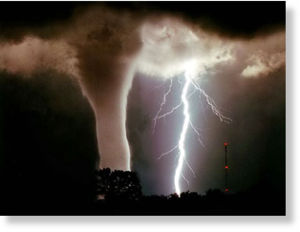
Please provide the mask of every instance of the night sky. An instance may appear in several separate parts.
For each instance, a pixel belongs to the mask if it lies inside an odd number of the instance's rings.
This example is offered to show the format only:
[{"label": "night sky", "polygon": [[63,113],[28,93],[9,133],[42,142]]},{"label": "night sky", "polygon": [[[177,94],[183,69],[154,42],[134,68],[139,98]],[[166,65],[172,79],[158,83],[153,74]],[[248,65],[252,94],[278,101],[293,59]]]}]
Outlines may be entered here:
[{"label": "night sky", "polygon": [[[189,186],[182,182],[182,189],[202,193],[211,188],[224,188],[224,141],[229,143],[228,157],[230,166],[229,183],[232,192],[249,191],[253,189],[270,190],[276,193],[285,191],[285,60],[252,77],[243,77],[241,74],[245,68],[248,57],[257,50],[267,51],[263,58],[267,60],[274,54],[276,59],[285,53],[285,2],[194,2],[124,3],[104,3],[116,11],[134,12],[137,16],[163,14],[178,16],[202,29],[238,46],[234,50],[235,60],[231,63],[220,63],[211,68],[201,79],[201,86],[215,101],[225,115],[233,119],[231,124],[222,123],[211,111],[204,99],[195,94],[191,98],[191,111],[194,124],[199,128],[205,148],[198,143],[192,131],[188,132],[188,160],[195,172],[196,178],[185,165],[184,174],[190,181]],[[63,196],[71,201],[75,199],[87,197],[93,174],[99,163],[95,125],[95,116],[87,98],[83,97],[79,82],[64,69],[51,70],[51,65],[33,66],[34,72],[15,71],[6,67],[0,55],[0,179],[4,187],[4,195],[12,197],[27,196],[31,201],[38,202],[47,197]],[[160,154],[172,148],[178,141],[183,119],[181,110],[157,123],[156,130],[153,134],[153,119],[168,88],[169,79],[151,78],[145,73],[136,72],[128,98],[126,127],[132,158],[132,170],[137,172],[141,181],[144,194],[169,194],[174,192],[173,179],[176,163],[176,152],[159,159]],[[73,22],[86,10],[96,7],[102,3],[0,3],[0,53],[5,45],[12,46],[21,42],[28,35],[47,40],[64,37],[64,27],[72,29]],[[183,74],[178,74],[173,80],[173,91],[168,97],[165,112],[180,102]],[[82,57],[94,53],[81,49],[82,41],[74,41]],[[93,69],[93,65],[81,64],[84,70]],[[100,65],[97,69],[104,70],[108,68]]]}]

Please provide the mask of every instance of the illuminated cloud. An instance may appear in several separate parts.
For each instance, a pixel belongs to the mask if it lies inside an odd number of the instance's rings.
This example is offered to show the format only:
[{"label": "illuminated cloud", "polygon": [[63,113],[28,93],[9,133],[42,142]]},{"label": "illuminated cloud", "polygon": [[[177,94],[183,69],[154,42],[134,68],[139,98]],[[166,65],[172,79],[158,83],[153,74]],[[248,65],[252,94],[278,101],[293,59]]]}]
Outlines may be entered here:
[{"label": "illuminated cloud", "polygon": [[251,40],[249,41],[243,41],[240,46],[247,54],[243,65],[244,67],[241,73],[241,76],[251,78],[249,77],[254,77],[265,76],[275,71],[279,68],[285,65],[285,33],[279,32],[280,33],[275,33],[265,37]]},{"label": "illuminated cloud", "polygon": [[221,62],[232,61],[232,46],[216,36],[206,33],[200,29],[185,22],[171,17],[165,17],[161,19],[151,20],[146,21],[142,26],[141,33],[143,44],[137,63],[137,70],[148,75],[156,77],[169,78],[173,77],[184,72],[188,63],[193,62],[197,68],[196,68],[195,72],[199,74],[206,72],[206,70]]},{"label": "illuminated cloud", "polygon": [[247,61],[247,63],[249,63],[246,68],[242,71],[241,75],[245,77],[256,77],[262,75],[267,75],[273,71],[281,67],[285,62],[285,55],[283,52],[279,52],[272,54],[268,54],[262,51],[259,51],[249,57]]},{"label": "illuminated cloud", "polygon": [[0,43],[0,70],[15,74],[19,74],[25,77],[31,77],[34,73],[45,70],[53,70],[75,76],[77,72],[76,69],[76,62],[77,62],[74,49],[71,48],[65,41],[59,40],[45,40],[35,37],[29,36],[24,38],[22,42],[16,43]]}]

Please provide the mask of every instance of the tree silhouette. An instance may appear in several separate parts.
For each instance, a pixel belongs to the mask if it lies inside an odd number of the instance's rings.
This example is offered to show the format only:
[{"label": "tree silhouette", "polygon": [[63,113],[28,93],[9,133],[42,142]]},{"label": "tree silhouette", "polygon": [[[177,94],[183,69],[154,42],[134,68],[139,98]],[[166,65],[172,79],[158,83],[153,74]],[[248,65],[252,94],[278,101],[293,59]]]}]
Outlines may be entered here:
[{"label": "tree silhouette", "polygon": [[127,171],[122,171],[118,170],[112,171],[108,168],[97,171],[96,176],[97,181],[96,188],[97,188],[96,193],[98,195],[98,199],[103,199],[110,200],[114,199],[135,200],[139,200],[142,195],[141,187],[138,176],[135,172]]}]

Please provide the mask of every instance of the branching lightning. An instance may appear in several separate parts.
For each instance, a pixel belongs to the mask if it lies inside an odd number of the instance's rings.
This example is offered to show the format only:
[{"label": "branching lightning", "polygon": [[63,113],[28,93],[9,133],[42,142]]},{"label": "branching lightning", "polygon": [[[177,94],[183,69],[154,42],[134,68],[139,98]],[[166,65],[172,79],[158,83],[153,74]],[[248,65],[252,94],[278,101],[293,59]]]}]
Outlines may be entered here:
[{"label": "branching lightning", "polygon": [[192,83],[196,90],[197,89],[206,99],[207,104],[211,107],[211,109],[216,116],[219,117],[219,118],[221,122],[230,123],[232,120],[228,117],[225,116],[219,111],[217,106],[213,99],[200,87],[198,83],[193,80],[192,79]]},{"label": "branching lightning", "polygon": [[[156,124],[157,124],[157,120],[159,120],[163,118],[165,118],[170,115],[172,114],[182,106],[183,106],[183,102],[181,101],[180,103],[173,107],[172,108],[171,110],[165,113],[160,115],[160,114],[162,110],[164,105],[165,105],[164,101],[163,101],[160,106],[160,110],[157,113],[154,119],[153,120],[154,122],[153,133],[155,132]],[[169,95],[171,91],[167,91],[164,95],[164,98],[162,99],[166,99],[168,95]],[[193,92],[189,94],[188,94],[187,98],[188,98],[194,94],[196,90],[194,89],[193,88]]]},{"label": "branching lightning", "polygon": [[166,103],[167,96],[171,93],[173,82],[172,78],[170,81],[169,87],[166,93],[164,94],[162,104],[161,102],[160,108],[157,113],[154,119],[154,123],[153,134],[155,131],[155,129],[157,121],[159,118],[159,116],[163,108],[163,107]]},{"label": "branching lightning", "polygon": [[[205,146],[201,138],[201,134],[192,122],[189,110],[189,103],[188,98],[196,92],[200,93],[199,97],[203,95],[208,105],[211,109],[214,114],[218,117],[221,122],[230,123],[232,120],[221,113],[213,99],[205,92],[195,80],[195,76],[193,74],[193,67],[190,65],[188,65],[184,75],[184,84],[181,95],[181,102],[175,106],[169,111],[161,115],[161,113],[165,104],[166,104],[168,95],[172,92],[172,79],[171,79],[167,92],[163,95],[163,99],[159,109],[154,119],[154,124],[153,133],[155,132],[155,128],[157,124],[157,121],[168,116],[172,114],[183,106],[183,111],[184,119],[180,136],[179,140],[177,145],[176,145],[168,151],[163,153],[159,155],[158,159],[170,154],[177,150],[178,150],[178,159],[174,177],[174,181],[175,191],[179,197],[182,191],[180,185],[181,177],[189,186],[189,180],[182,174],[184,162],[196,178],[196,175],[190,164],[189,164],[187,160],[187,156],[185,147],[186,137],[189,127],[194,131],[198,138],[197,139],[201,145],[205,148]],[[191,86],[193,91],[189,93]]]}]

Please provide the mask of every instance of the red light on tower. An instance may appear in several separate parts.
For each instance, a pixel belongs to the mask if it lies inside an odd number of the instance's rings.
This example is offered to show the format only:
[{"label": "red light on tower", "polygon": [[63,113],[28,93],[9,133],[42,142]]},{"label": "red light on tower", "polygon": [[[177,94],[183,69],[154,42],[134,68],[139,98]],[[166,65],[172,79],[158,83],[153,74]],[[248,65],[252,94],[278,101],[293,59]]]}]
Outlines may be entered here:
[{"label": "red light on tower", "polygon": [[224,190],[225,192],[229,192],[228,183],[228,174],[229,168],[227,159],[228,147],[229,143],[228,142],[224,142],[225,159],[224,161],[226,162],[224,162],[225,174],[224,172],[225,176],[225,184],[224,188],[225,186]]}]

